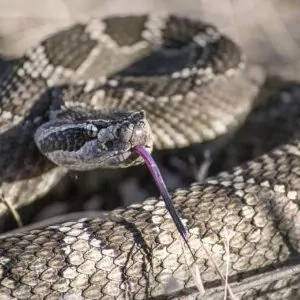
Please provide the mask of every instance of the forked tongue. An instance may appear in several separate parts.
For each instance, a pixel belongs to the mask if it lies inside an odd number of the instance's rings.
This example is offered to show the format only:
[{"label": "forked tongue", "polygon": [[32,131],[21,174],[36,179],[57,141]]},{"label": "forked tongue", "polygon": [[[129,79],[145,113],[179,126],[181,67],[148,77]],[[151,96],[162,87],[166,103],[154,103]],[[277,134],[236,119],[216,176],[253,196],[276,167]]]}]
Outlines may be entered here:
[{"label": "forked tongue", "polygon": [[138,145],[133,148],[133,151],[143,158],[144,161],[152,175],[152,176],[161,195],[165,203],[166,207],[172,218],[178,230],[184,241],[187,245],[189,248],[188,241],[188,234],[185,227],[180,218],[176,209],[173,204],[169,193],[167,189],[163,179],[157,165],[149,152],[142,146]]},{"label": "forked tongue", "polygon": [[[172,218],[177,228],[193,259],[191,271],[192,276],[199,291],[201,295],[205,293],[203,283],[200,275],[200,271],[196,263],[196,258],[188,242],[188,234],[186,229],[180,218],[176,209],[173,204],[169,193],[166,187],[163,179],[157,165],[153,159],[150,153],[142,146],[138,145],[133,148],[133,151],[143,158],[144,161],[152,175],[153,178],[165,203],[166,207]],[[184,251],[185,259],[188,264],[188,259]]]}]

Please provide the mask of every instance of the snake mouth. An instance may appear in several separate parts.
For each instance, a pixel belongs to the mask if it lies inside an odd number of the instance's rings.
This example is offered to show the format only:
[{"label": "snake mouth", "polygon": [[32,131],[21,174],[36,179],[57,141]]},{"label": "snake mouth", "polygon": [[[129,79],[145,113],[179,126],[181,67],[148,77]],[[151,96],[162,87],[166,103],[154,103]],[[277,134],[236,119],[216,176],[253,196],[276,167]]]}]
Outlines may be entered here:
[{"label": "snake mouth", "polygon": [[152,132],[149,125],[147,121],[144,120],[137,123],[133,128],[130,140],[128,142],[126,141],[120,142],[119,147],[119,151],[116,151],[114,156],[113,154],[109,160],[110,167],[122,167],[122,168],[141,164],[145,161],[135,152],[135,146],[143,146],[150,154],[153,149],[153,141]]},{"label": "snake mouth", "polygon": [[[148,141],[145,143],[140,144],[123,143],[119,145],[118,149],[98,152],[96,150],[78,153],[59,153],[56,151],[48,154],[47,157],[54,163],[75,171],[86,171],[101,168],[124,168],[138,165],[144,163],[143,159],[134,151],[135,146],[140,145],[144,147],[150,154],[154,146],[153,145],[152,140]],[[95,141],[90,143],[89,149],[97,148]]]},{"label": "snake mouth", "polygon": [[[111,157],[106,160],[109,161],[109,168],[124,168],[132,166],[135,166],[144,163],[143,159],[134,151],[135,147],[130,147],[123,151],[118,152],[116,155],[112,155]],[[149,144],[148,146],[144,145],[142,146],[147,149],[148,153],[152,151],[152,148]]]}]

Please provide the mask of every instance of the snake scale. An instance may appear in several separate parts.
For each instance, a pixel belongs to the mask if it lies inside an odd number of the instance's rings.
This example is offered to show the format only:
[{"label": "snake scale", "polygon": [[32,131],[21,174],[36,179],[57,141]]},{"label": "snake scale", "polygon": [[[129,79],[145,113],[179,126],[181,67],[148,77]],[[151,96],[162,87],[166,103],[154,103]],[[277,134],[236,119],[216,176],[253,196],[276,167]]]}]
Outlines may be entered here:
[{"label": "snake scale", "polygon": [[[227,230],[231,229],[229,279],[234,294],[245,299],[293,299],[299,297],[299,250],[300,244],[299,217],[300,156],[299,139],[299,90],[295,87],[274,100],[268,110],[258,111],[257,124],[269,118],[279,142],[270,146],[270,151],[230,171],[174,192],[172,198],[190,234],[190,245],[194,252],[206,290],[206,295],[199,295],[180,243],[180,237],[161,200],[152,199],[104,214],[97,218],[84,218],[26,231],[2,235],[0,245],[0,292],[2,298],[15,299],[152,299],[196,298],[223,299],[224,285],[207,251],[211,253],[221,270],[225,270],[227,257],[224,244]],[[66,169],[57,167],[40,153],[33,138],[38,128],[53,118],[56,110],[65,107],[83,112],[92,109],[145,111],[153,134],[154,147],[158,149],[181,148],[213,139],[234,129],[243,123],[251,109],[261,84],[252,78],[245,67],[244,59],[237,45],[210,25],[181,17],[160,15],[114,17],[75,25],[50,37],[26,54],[13,66],[0,75],[0,163],[1,195],[16,208],[28,204],[44,194],[66,174]],[[58,149],[63,141],[54,142],[47,149]],[[106,123],[112,124],[115,120],[106,113]],[[270,142],[274,139],[262,132],[262,137]],[[92,136],[94,127],[83,128]],[[75,139],[82,146],[85,142],[79,137]],[[3,205],[0,211],[3,216],[7,208]]]}]

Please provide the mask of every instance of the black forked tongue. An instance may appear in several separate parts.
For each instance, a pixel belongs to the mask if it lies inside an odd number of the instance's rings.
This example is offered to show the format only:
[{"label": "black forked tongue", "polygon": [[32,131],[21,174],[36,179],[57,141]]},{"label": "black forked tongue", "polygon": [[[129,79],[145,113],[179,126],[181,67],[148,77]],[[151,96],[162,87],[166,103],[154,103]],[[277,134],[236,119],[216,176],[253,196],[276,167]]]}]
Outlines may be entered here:
[{"label": "black forked tongue", "polygon": [[169,193],[167,189],[163,179],[157,165],[150,154],[143,146],[139,145],[133,148],[133,151],[139,155],[144,159],[145,163],[150,171],[158,189],[165,203],[166,207],[172,218],[176,226],[176,227],[192,255],[194,258],[194,256],[188,243],[188,234],[186,229],[180,218],[176,209],[173,204]]}]

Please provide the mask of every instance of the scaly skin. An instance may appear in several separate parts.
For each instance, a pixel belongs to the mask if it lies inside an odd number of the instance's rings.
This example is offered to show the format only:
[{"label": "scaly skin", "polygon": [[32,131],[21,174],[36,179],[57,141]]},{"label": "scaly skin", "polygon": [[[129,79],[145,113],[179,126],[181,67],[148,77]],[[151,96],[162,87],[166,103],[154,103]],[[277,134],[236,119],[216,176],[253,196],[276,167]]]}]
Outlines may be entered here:
[{"label": "scaly skin", "polygon": [[[87,299],[111,298],[111,297],[143,299],[150,297],[157,297],[179,292],[194,286],[193,280],[183,254],[178,233],[161,200],[154,199],[122,209],[113,211],[104,218],[78,220],[14,235],[1,240],[1,292],[17,298],[56,299],[65,295],[80,295]],[[226,228],[233,231],[234,235],[230,241],[230,254],[231,264],[229,274],[238,278],[275,268],[292,260],[298,261],[300,245],[299,228],[300,216],[298,203],[300,180],[300,168],[299,161],[300,149],[298,141],[293,141],[241,167],[237,167],[230,173],[225,173],[209,180],[203,184],[194,184],[188,190],[181,189],[174,193],[173,200],[186,223],[190,234],[190,244],[195,253],[203,281],[209,286],[220,285],[218,276],[202,245],[210,252],[222,270],[225,268],[226,258],[224,246]]]},{"label": "scaly skin", "polygon": [[[0,76],[0,193],[10,205],[16,208],[29,204],[44,194],[66,174],[66,170],[56,167],[40,153],[35,144],[33,137],[38,127],[49,120],[51,109],[57,107],[63,99],[66,106],[77,105],[94,109],[102,109],[145,110],[154,135],[155,148],[167,148],[182,147],[214,138],[235,128],[242,122],[251,108],[254,97],[258,90],[258,84],[246,75],[243,70],[243,58],[238,47],[228,38],[220,34],[211,26],[198,21],[173,17],[138,16],[103,20],[95,20],[85,24],[78,24],[47,39],[25,54],[19,61]],[[174,47],[170,55],[166,49],[159,55],[156,50],[159,43]],[[7,206],[1,201],[0,206],[0,216],[7,212]],[[169,57],[165,67],[161,69],[161,60]],[[71,82],[76,84],[69,84],[57,89],[57,85]],[[124,76],[123,69],[135,76]],[[110,77],[95,80],[103,75]],[[86,82],[79,83],[80,78]],[[128,33],[120,35],[120,31]]]},{"label": "scaly skin", "polygon": [[[78,220],[3,237],[0,243],[0,290],[3,296],[20,299],[59,299],[63,296],[75,296],[90,299],[108,298],[134,299],[177,297],[183,294],[196,297],[193,279],[183,254],[179,235],[162,202],[154,199],[113,212],[102,218]],[[295,129],[295,134],[277,149],[228,173],[224,173],[201,184],[194,184],[190,188],[178,190],[173,196],[173,200],[189,230],[191,247],[195,253],[203,281],[208,289],[206,297],[223,297],[221,291],[223,284],[203,246],[210,252],[222,270],[227,266],[224,245],[226,229],[232,229],[234,234],[230,242],[230,282],[236,282],[236,294],[255,298],[269,288],[273,293],[282,284],[284,296],[295,297],[299,286],[291,287],[291,282],[298,279],[299,223],[298,201],[300,177],[298,123],[296,118],[291,126]],[[1,116],[0,155],[1,191],[15,206],[24,205],[35,199],[37,195],[30,193],[30,188],[40,195],[64,174],[63,170],[54,167],[38,152],[32,138],[36,128],[48,118],[49,108],[54,101],[48,93],[48,88],[68,80],[76,80],[88,60],[88,55],[95,47],[97,35],[79,33],[87,27],[76,27],[49,39],[22,59],[14,70],[1,78]],[[140,98],[131,98],[126,102],[109,84],[105,88],[115,95],[104,102],[100,92],[96,98],[91,97],[91,83],[66,88],[70,100],[75,96],[82,102],[91,105],[88,100],[97,100],[95,106],[133,108],[138,102],[142,109],[149,109],[149,121],[156,133],[155,144],[157,148],[183,147],[189,144],[211,139],[236,127],[242,122],[251,108],[253,99],[258,90],[257,84],[248,78],[240,68],[242,60],[234,44],[222,37],[218,59],[206,57],[213,69],[184,80],[185,73],[179,73],[180,80],[169,81],[170,77],[162,79],[158,76],[151,87],[145,85],[149,78],[136,82],[119,79],[121,86],[135,88]],[[67,45],[67,54],[74,50],[76,54],[68,61],[60,58],[66,44],[60,43],[69,33],[84,40],[80,48],[77,40]],[[299,112],[298,98],[294,97],[294,109]],[[151,104],[154,99],[159,99],[159,110]],[[278,268],[276,278],[272,277],[274,267]],[[200,112],[190,120],[191,112]],[[206,117],[202,119],[201,111],[207,111]],[[47,68],[50,64],[53,68],[51,72]],[[166,93],[159,98],[162,89]],[[7,159],[13,153],[15,159]],[[265,274],[262,280],[257,274]],[[245,278],[241,286],[238,281]],[[268,283],[276,281],[277,286]],[[136,59],[134,52],[131,59]],[[46,66],[39,68],[46,61]],[[173,115],[180,110],[181,114]]]}]

